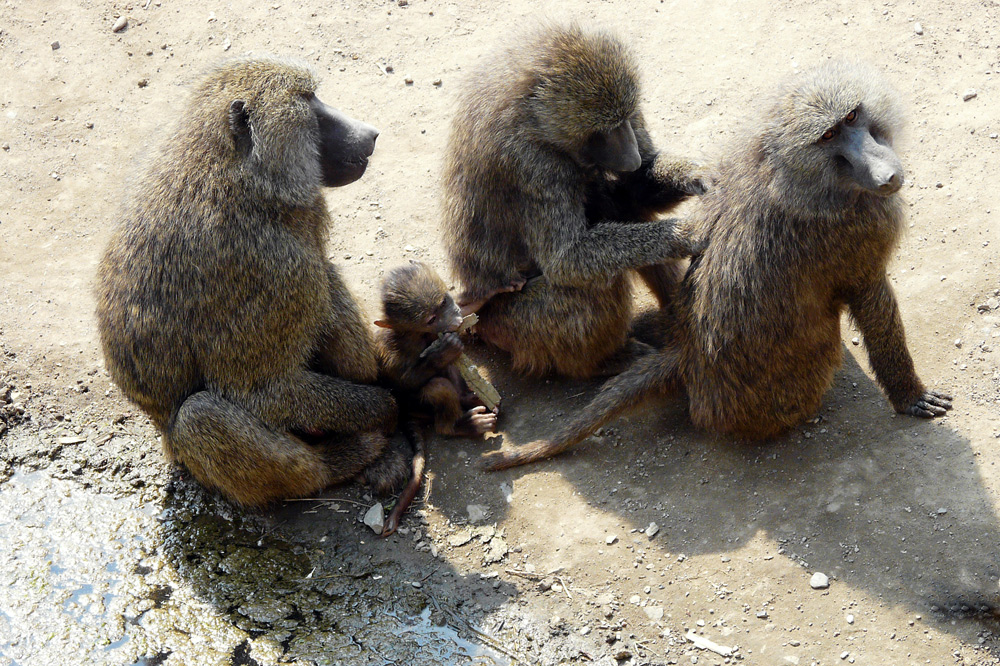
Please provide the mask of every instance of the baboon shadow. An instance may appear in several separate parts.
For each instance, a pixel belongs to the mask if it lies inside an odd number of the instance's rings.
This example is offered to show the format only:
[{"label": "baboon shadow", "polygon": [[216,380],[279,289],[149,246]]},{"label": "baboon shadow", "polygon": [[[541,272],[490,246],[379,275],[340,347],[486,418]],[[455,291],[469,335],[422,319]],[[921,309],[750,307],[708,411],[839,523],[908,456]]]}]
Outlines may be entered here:
[{"label": "baboon shadow", "polygon": [[[416,547],[415,531],[423,528],[413,506],[395,535],[382,540],[359,520],[369,502],[362,487],[350,484],[333,487],[317,498],[283,503],[262,511],[245,511],[195,483],[183,469],[176,470],[161,516],[164,533],[163,557],[193,589],[196,598],[211,605],[223,622],[245,631],[249,639],[230,647],[232,664],[256,664],[271,660],[361,664],[504,664],[509,660],[481,641],[473,629],[484,616],[514,595],[513,586],[473,575],[462,575],[450,563]],[[160,654],[147,656],[145,663],[158,664],[170,654],[172,646],[165,646]],[[163,589],[162,602],[170,605],[173,589]],[[179,605],[177,616],[200,617]],[[191,629],[177,626],[180,633]]]},{"label": "baboon shadow", "polygon": [[[894,414],[883,393],[848,352],[817,418],[776,440],[761,443],[739,442],[695,430],[679,397],[652,402],[645,408],[608,425],[604,432],[557,458],[485,477],[495,485],[540,471],[561,474],[592,505],[616,511],[641,530],[651,518],[662,527],[654,546],[667,552],[693,554],[731,552],[762,532],[778,543],[787,557],[886,601],[960,625],[964,619],[997,629],[1000,525],[979,473],[970,443],[945,420],[928,421]],[[561,417],[583,406],[595,394],[601,382],[549,382],[514,378],[493,358],[494,377],[508,397],[503,428],[506,445],[521,444],[553,434]],[[452,484],[484,483],[461,477]],[[491,506],[502,517],[502,501]],[[441,472],[462,475],[461,468]],[[940,622],[945,631],[953,623]]]}]

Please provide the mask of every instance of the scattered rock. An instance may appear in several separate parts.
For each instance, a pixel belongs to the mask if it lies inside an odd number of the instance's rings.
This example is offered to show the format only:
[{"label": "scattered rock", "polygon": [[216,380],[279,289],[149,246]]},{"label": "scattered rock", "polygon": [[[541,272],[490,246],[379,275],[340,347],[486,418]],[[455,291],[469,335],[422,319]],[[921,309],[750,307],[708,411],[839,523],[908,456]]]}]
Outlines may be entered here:
[{"label": "scattered rock", "polygon": [[468,530],[452,535],[448,537],[448,543],[453,547],[459,547],[465,545],[471,541],[473,537],[472,532]]},{"label": "scattered rock", "polygon": [[441,87],[443,83],[442,79],[438,78],[440,79],[435,79],[431,84],[437,87]]},{"label": "scattered rock", "polygon": [[381,503],[377,503],[368,509],[363,519],[364,524],[371,528],[376,534],[381,534],[384,527],[384,508]]},{"label": "scattered rock", "polygon": [[486,506],[473,504],[471,505],[467,505],[468,518],[470,522],[475,523],[480,522],[486,518],[488,513],[488,509]]},{"label": "scattered rock", "polygon": [[962,344],[962,340],[959,338],[954,341],[955,348],[961,348]]},{"label": "scattered rock", "polygon": [[655,522],[651,522],[647,527],[645,531],[646,536],[651,539],[657,534],[659,530],[659,526]]},{"label": "scattered rock", "polygon": [[51,48],[54,52],[54,50],[58,50],[61,46],[59,41],[55,41],[51,43]]},{"label": "scattered rock", "polygon": [[918,35],[922,35],[924,31],[922,25],[918,22],[914,24],[914,32]]},{"label": "scattered rock", "polygon": [[829,580],[828,576],[820,572],[815,572],[810,580],[810,586],[814,589],[827,589],[829,586]]},{"label": "scattered rock", "polygon": [[610,535],[606,537],[605,541],[607,545],[611,545],[617,542],[618,538],[617,535]]},{"label": "scattered rock", "polygon": [[58,443],[61,445],[70,445],[83,443],[87,441],[87,437],[75,435],[73,436],[66,436],[58,438]]},{"label": "scattered rock", "polygon": [[664,609],[661,607],[655,606],[648,606],[644,608],[644,610],[648,618],[652,621],[658,621],[662,620],[664,613]]},{"label": "scattered rock", "polygon": [[503,538],[499,536],[495,536],[489,542],[486,554],[484,556],[484,564],[490,564],[500,562],[508,554],[509,550],[508,546]]},{"label": "scattered rock", "polygon": [[404,84],[408,86],[409,86],[413,85],[414,81],[411,77],[407,77],[405,78],[404,79]]},{"label": "scattered rock", "polygon": [[117,33],[123,31],[128,25],[128,18],[123,15],[118,18],[115,22],[112,27],[112,32]]},{"label": "scattered rock", "polygon": [[943,507],[939,508],[938,508],[936,513],[939,515],[944,515],[948,513],[948,509]]},{"label": "scattered rock", "polygon": [[769,614],[765,611],[758,611],[755,616],[759,619],[767,619]]},{"label": "scattered rock", "polygon": [[845,619],[847,623],[852,625],[854,622],[855,617],[851,614],[847,614]]},{"label": "scattered rock", "polygon": [[969,101],[977,97],[978,93],[975,89],[967,89],[963,94],[963,101]]},{"label": "scattered rock", "polygon": [[149,82],[148,78],[143,78],[138,81],[137,84],[139,88],[144,88],[148,86]]}]

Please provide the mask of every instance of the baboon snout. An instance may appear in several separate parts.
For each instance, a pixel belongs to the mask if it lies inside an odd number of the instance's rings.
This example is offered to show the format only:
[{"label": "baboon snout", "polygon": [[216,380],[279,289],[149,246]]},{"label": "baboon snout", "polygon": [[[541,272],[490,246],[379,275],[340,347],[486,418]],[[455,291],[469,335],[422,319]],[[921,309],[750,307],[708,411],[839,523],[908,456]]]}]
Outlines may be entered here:
[{"label": "baboon snout", "polygon": [[[902,174],[894,172],[886,172],[889,176],[885,178],[880,177],[877,181],[879,191],[884,194],[890,194],[896,192],[901,188],[903,180]],[[883,182],[878,182],[879,179]]]}]

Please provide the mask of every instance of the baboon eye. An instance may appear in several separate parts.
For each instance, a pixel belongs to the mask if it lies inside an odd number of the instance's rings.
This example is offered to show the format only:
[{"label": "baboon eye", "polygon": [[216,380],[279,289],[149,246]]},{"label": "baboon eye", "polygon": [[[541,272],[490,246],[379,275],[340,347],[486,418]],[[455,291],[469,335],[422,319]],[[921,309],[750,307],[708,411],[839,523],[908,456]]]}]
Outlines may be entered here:
[{"label": "baboon eye", "polygon": [[826,131],[821,137],[821,141],[826,142],[831,140],[838,134],[838,130],[835,128],[831,128]]},{"label": "baboon eye", "polygon": [[848,124],[852,124],[857,118],[858,114],[856,109],[848,113],[845,117],[845,122]]}]

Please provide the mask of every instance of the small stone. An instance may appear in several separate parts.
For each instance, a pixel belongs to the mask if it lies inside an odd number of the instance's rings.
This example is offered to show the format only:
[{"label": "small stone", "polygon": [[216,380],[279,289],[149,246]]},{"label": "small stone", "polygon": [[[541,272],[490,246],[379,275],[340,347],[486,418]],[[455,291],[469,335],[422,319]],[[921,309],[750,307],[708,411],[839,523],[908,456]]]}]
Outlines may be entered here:
[{"label": "small stone", "polygon": [[860,340],[859,337],[853,337],[851,341],[854,346],[858,346],[860,344]]},{"label": "small stone", "polygon": [[664,610],[662,607],[646,606],[644,610],[649,620],[654,622],[662,620],[664,614]]},{"label": "small stone", "polygon": [[467,510],[469,521],[473,523],[480,522],[486,518],[488,510],[487,506],[473,504],[471,505],[467,505]]},{"label": "small stone", "polygon": [[407,77],[405,78],[404,79],[404,84],[408,86],[409,86],[413,85],[414,81],[411,77]]},{"label": "small stone", "polygon": [[5,142],[0,147],[3,151],[8,152],[9,152],[10,148],[10,144]]},{"label": "small stone", "polygon": [[922,35],[923,33],[923,29],[922,24],[918,22],[914,24],[914,32],[918,35]]},{"label": "small stone", "polygon": [[128,21],[127,17],[123,15],[118,18],[115,22],[112,27],[112,32],[115,33],[121,32],[123,30],[128,26]]},{"label": "small stone", "polygon": [[852,614],[848,614],[845,619],[848,624],[854,624],[854,617]]},{"label": "small stone", "polygon": [[384,527],[384,506],[380,503],[376,503],[368,509],[363,519],[364,524],[368,526],[377,534],[381,534]]},{"label": "small stone", "polygon": [[230,50],[232,43],[230,39],[226,38],[223,43],[223,50],[226,51]]},{"label": "small stone", "polygon": [[657,534],[659,530],[659,526],[655,522],[651,522],[647,527],[645,531],[646,536],[651,539]]},{"label": "small stone", "polygon": [[840,659],[842,660],[846,659],[849,655],[849,651],[845,651],[840,654]]},{"label": "small stone", "polygon": [[756,613],[756,617],[759,619],[767,619],[769,614],[765,611],[760,611]]},{"label": "small stone", "polygon": [[829,587],[829,580],[828,576],[820,572],[815,572],[810,580],[810,586],[814,589],[825,589]]},{"label": "small stone", "polygon": [[617,542],[618,538],[616,535],[610,535],[606,537],[605,541],[607,545],[611,545]]},{"label": "small stone", "polygon": [[443,83],[442,79],[438,78],[440,79],[435,79],[431,84],[437,87],[442,87]]},{"label": "small stone", "polygon": [[466,530],[448,537],[448,543],[453,547],[459,547],[468,543],[472,540],[473,536],[471,531]]},{"label": "small stone", "polygon": [[423,584],[419,581],[414,581],[410,583],[412,587],[417,589],[421,589]]},{"label": "small stone", "polygon": [[[579,633],[584,636],[588,635],[591,631],[591,628],[587,626],[580,628]],[[406,0],[400,0],[402,2]]]},{"label": "small stone", "polygon": [[959,338],[954,340],[954,346],[957,348],[961,348],[962,344],[962,340]]},{"label": "small stone", "polygon": [[969,89],[964,92],[962,97],[963,101],[969,101],[977,97],[978,93],[975,89]]},{"label": "small stone", "polygon": [[793,647],[797,647],[801,645],[801,642],[797,640],[789,640],[789,645]]},{"label": "small stone", "polygon": [[939,508],[938,508],[936,513],[939,515],[943,515],[948,513],[948,509],[943,507]]},{"label": "small stone", "polygon": [[149,82],[148,78],[143,78],[138,81],[137,84],[139,88],[145,88],[148,86]]},{"label": "small stone", "polygon": [[1000,137],[1000,134],[994,132],[993,134],[992,132],[989,136],[990,139],[998,139],[996,138]]},{"label": "small stone", "polygon": [[83,443],[87,441],[87,438],[82,436],[66,436],[64,437],[60,437],[58,441],[59,445],[70,445]]},{"label": "small stone", "polygon": [[59,41],[55,41],[51,43],[51,48],[54,52],[54,50],[58,50],[61,46]]}]

